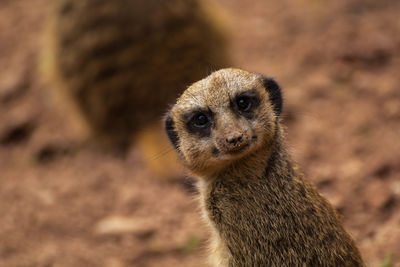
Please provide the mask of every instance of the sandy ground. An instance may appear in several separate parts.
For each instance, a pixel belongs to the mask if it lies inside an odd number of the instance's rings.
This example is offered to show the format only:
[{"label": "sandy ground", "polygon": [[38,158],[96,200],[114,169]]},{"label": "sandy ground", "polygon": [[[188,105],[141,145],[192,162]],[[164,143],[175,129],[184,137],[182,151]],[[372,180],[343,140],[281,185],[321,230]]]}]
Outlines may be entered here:
[{"label": "sandy ground", "polygon": [[[49,87],[40,80],[36,69],[44,21],[50,0],[1,0],[0,8],[0,266],[205,266],[207,230],[203,227],[195,199],[197,194],[189,190],[180,181],[160,179],[144,168],[140,151],[134,146],[125,160],[105,155],[91,149],[73,149],[77,134],[71,129],[66,111],[53,104],[49,96]],[[291,151],[308,176],[341,213],[345,226],[354,238],[368,266],[379,266],[391,255],[392,262],[400,263],[400,22],[400,2],[393,0],[376,1],[345,0],[326,2],[318,0],[250,1],[219,0],[230,21],[232,32],[232,54],[236,66],[275,77],[283,86],[285,98],[284,117]]]}]

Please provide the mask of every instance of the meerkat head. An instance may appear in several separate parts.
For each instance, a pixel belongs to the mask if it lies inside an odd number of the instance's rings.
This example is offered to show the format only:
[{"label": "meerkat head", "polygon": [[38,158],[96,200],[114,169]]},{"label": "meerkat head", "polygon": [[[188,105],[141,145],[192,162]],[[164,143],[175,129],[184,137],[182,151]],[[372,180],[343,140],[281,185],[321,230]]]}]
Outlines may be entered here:
[{"label": "meerkat head", "polygon": [[191,85],[178,99],[176,103],[167,114],[165,121],[165,128],[168,136],[174,147],[179,153],[184,165],[195,174],[204,174],[217,172],[239,160],[245,160],[248,156],[269,148],[274,137],[277,124],[282,108],[282,100],[280,86],[271,78],[237,69],[222,69]]}]

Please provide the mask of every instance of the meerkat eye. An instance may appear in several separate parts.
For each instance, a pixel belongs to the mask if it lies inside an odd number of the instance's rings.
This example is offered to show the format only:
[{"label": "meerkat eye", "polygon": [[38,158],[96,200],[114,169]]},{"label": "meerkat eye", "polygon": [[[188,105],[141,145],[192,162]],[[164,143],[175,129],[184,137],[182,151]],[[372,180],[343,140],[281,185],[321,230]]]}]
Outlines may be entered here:
[{"label": "meerkat eye", "polygon": [[252,103],[250,98],[246,96],[240,96],[242,97],[238,97],[236,102],[238,107],[241,111],[245,111],[245,112],[250,110],[252,106]]},{"label": "meerkat eye", "polygon": [[188,126],[193,129],[203,129],[208,127],[209,125],[210,127],[211,122],[208,116],[204,113],[200,111],[193,113],[190,117],[188,121]]},{"label": "meerkat eye", "polygon": [[183,118],[186,124],[187,128],[190,133],[198,134],[201,136],[206,137],[204,136],[209,136],[211,132],[212,118],[212,113],[207,111],[199,110],[195,110],[184,115]]},{"label": "meerkat eye", "polygon": [[210,121],[207,116],[203,113],[200,112],[200,113],[195,114],[191,120],[190,121],[190,122],[194,127],[199,128],[204,128],[208,126],[210,122]]},{"label": "meerkat eye", "polygon": [[236,104],[236,109],[241,113],[249,113],[258,105],[259,101],[257,97],[257,93],[255,90],[251,90],[246,92],[245,92],[237,96],[235,100]]}]

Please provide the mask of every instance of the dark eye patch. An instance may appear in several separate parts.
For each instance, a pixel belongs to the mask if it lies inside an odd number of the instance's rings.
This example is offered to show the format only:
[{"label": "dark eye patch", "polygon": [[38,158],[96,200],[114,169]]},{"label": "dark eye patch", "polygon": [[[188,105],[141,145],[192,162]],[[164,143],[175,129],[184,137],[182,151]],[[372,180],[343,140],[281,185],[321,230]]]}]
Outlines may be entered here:
[{"label": "dark eye patch", "polygon": [[255,108],[259,105],[259,98],[257,93],[256,90],[250,90],[239,94],[235,97],[233,102],[230,104],[232,105],[234,110],[238,112],[239,114],[249,118],[253,116],[253,112]]},{"label": "dark eye patch", "polygon": [[169,139],[176,150],[178,147],[179,138],[175,130],[174,122],[173,121],[169,113],[165,119],[165,130]]},{"label": "dark eye patch", "polygon": [[188,131],[192,133],[198,134],[203,137],[208,136],[209,136],[211,132],[212,118],[212,113],[209,111],[201,110],[197,110],[188,113],[184,115],[184,120],[186,124]]}]

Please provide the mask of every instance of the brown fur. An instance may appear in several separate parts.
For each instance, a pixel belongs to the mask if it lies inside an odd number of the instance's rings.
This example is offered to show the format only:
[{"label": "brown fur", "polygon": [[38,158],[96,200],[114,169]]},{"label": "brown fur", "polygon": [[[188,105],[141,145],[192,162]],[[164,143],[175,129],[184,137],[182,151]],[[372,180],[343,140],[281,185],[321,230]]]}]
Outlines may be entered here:
[{"label": "brown fur", "polygon": [[52,62],[45,62],[45,74],[50,77],[52,88],[56,90],[60,88],[70,97],[82,116],[94,138],[108,144],[126,146],[131,142],[131,135],[153,121],[160,119],[169,102],[173,101],[187,85],[201,78],[211,70],[229,64],[226,52],[226,41],[217,16],[204,0],[149,0],[145,1],[135,0],[55,0],[51,14],[45,47],[45,59]]},{"label": "brown fur", "polygon": [[[168,124],[167,131],[175,144],[182,161],[191,173],[199,178],[200,200],[204,215],[212,230],[211,259],[212,266],[364,266],[358,250],[350,236],[345,231],[334,209],[317,191],[308,181],[286,151],[283,132],[279,116],[274,110],[270,92],[264,87],[263,76],[236,69],[223,69],[194,84],[185,91],[172,108],[167,118]],[[188,126],[184,114],[199,110],[211,110],[213,115],[210,135],[201,137],[188,131]],[[260,103],[254,110],[254,116],[248,119],[236,114],[231,104],[237,94],[249,90],[256,90]],[[257,138],[243,139],[242,143],[247,145],[243,149],[219,143],[233,132]],[[216,148],[220,153],[215,153]]]}]

